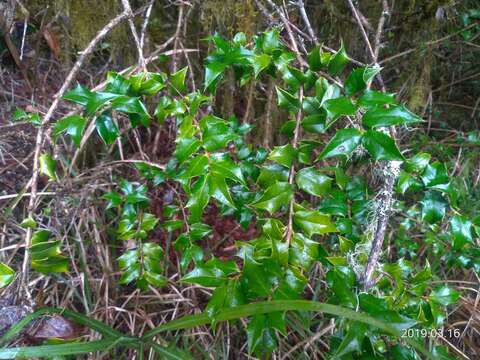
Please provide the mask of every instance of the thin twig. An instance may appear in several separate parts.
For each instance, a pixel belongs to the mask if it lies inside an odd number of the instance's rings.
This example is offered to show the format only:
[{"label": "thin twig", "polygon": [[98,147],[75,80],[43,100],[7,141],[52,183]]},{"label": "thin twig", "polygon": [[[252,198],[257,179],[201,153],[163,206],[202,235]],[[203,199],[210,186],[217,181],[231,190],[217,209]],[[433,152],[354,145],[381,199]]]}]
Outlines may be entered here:
[{"label": "thin twig", "polygon": [[406,56],[407,55],[411,53],[425,48],[425,47],[434,45],[438,44],[455,36],[461,33],[479,25],[479,22],[475,22],[457,31],[436,40],[429,41],[425,43],[418,47],[409,49],[389,57],[380,61],[379,62],[380,65],[391,61],[400,57]]},{"label": "thin twig", "polygon": [[124,11],[128,13],[129,17],[128,21],[131,32],[135,42],[138,54],[138,59],[139,67],[145,71],[146,66],[145,61],[145,59],[143,53],[143,46],[141,45],[141,41],[133,21],[133,13],[130,4],[128,0],[122,0],[122,5],[124,9]]},{"label": "thin twig", "polygon": [[142,49],[143,50],[145,43],[145,38],[146,32],[148,25],[151,13],[155,0],[151,0],[149,5],[148,6],[145,14],[144,21],[142,25],[140,39],[140,46]]},{"label": "thin twig", "polygon": [[305,6],[303,0],[298,0],[297,3],[299,10],[301,16],[304,22],[308,32],[311,38],[316,45],[318,45],[318,39],[314,32],[312,27],[305,9]]}]

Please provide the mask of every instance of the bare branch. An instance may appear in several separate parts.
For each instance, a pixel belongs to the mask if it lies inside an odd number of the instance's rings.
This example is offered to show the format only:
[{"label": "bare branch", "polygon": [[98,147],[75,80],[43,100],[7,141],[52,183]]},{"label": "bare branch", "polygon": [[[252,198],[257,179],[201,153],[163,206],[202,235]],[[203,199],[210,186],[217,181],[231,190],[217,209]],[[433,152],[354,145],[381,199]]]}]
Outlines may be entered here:
[{"label": "bare branch", "polygon": [[299,8],[300,14],[304,22],[308,32],[311,38],[315,44],[318,44],[318,39],[315,34],[312,27],[306,12],[303,0],[297,0],[297,4]]}]

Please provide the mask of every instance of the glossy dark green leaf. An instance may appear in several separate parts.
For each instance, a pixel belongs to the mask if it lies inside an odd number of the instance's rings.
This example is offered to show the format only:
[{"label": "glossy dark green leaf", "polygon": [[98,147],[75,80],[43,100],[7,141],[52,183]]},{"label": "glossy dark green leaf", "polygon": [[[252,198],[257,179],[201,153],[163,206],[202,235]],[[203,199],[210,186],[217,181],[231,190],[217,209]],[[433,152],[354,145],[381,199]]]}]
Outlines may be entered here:
[{"label": "glossy dark green leaf", "polygon": [[318,113],[314,114],[304,117],[301,123],[302,127],[307,131],[313,133],[321,134],[325,132],[326,128],[326,121],[327,115],[326,111],[322,111],[323,109],[318,112]]},{"label": "glossy dark green leaf", "polygon": [[259,54],[252,58],[251,62],[254,70],[254,76],[257,78],[260,73],[264,70],[268,68],[271,62],[271,57],[267,54]]},{"label": "glossy dark green leaf", "polygon": [[400,151],[391,137],[384,133],[379,131],[369,130],[364,134],[362,139],[362,143],[365,148],[372,157],[374,159],[378,161],[381,160],[390,160],[403,161],[404,158]]},{"label": "glossy dark green leaf", "polygon": [[194,283],[202,286],[209,287],[216,287],[220,285],[225,282],[226,278],[225,274],[220,270],[216,268],[212,268],[204,266],[205,265],[198,264],[194,269],[183,277],[182,281],[190,283]]},{"label": "glossy dark green leaf", "polygon": [[327,100],[323,103],[323,107],[327,110],[328,117],[333,119],[337,119],[338,117],[343,116],[354,115],[357,109],[350,99],[346,97],[340,97],[336,98]]},{"label": "glossy dark green leaf", "polygon": [[199,155],[195,157],[193,157],[189,162],[188,160],[187,166],[185,171],[182,175],[182,178],[190,179],[193,177],[204,175],[207,173],[209,165],[209,159],[207,156],[203,155]]},{"label": "glossy dark green leaf", "polygon": [[437,288],[430,293],[429,298],[431,300],[443,306],[446,306],[451,305],[456,303],[460,296],[460,292],[456,291],[450,287],[445,285],[444,285]]},{"label": "glossy dark green leaf", "polygon": [[71,115],[58,120],[54,127],[54,136],[56,137],[60,134],[64,132],[71,136],[73,141],[78,148],[86,125],[86,120],[82,117],[78,115]]},{"label": "glossy dark green leaf", "polygon": [[179,94],[186,92],[186,75],[188,70],[187,66],[178,71],[171,75],[169,81],[174,94]]},{"label": "glossy dark green leaf", "polygon": [[277,146],[269,153],[268,159],[288,168],[290,168],[296,158],[297,152],[290,143],[282,146]]},{"label": "glossy dark green leaf", "polygon": [[389,93],[385,93],[373,90],[366,90],[360,97],[357,102],[359,106],[363,106],[368,108],[373,107],[388,105],[396,105],[397,103],[395,99],[395,94]]},{"label": "glossy dark green leaf", "polygon": [[343,192],[339,191],[332,190],[330,193],[331,198],[324,199],[320,205],[319,210],[327,214],[339,216],[347,216],[348,212],[347,199]]},{"label": "glossy dark green leaf", "polygon": [[304,231],[306,235],[310,237],[315,234],[323,234],[327,233],[338,232],[336,228],[329,215],[324,214],[318,211],[300,210],[302,211],[296,211],[294,215],[294,224]]},{"label": "glossy dark green leaf", "polygon": [[107,111],[98,116],[96,120],[95,125],[97,132],[106,145],[112,144],[119,136],[120,132],[116,124],[112,118],[111,113]]},{"label": "glossy dark green leaf", "polygon": [[190,218],[192,222],[196,222],[200,221],[203,210],[206,206],[210,198],[209,185],[208,176],[201,176],[195,183],[192,187],[191,193],[188,201],[185,207],[189,208],[191,214]]},{"label": "glossy dark green leaf", "polygon": [[422,206],[422,213],[421,211],[422,220],[426,221],[429,223],[434,223],[442,220],[445,215],[448,204],[447,200],[439,193],[432,191],[428,191],[420,202]]},{"label": "glossy dark green leaf", "polygon": [[371,79],[381,71],[381,68],[377,66],[373,67],[368,66],[361,68],[355,69],[350,73],[345,82],[344,87],[346,95],[349,96],[355,95],[357,93],[366,89],[368,84]]},{"label": "glossy dark green leaf", "polygon": [[171,115],[173,111],[173,102],[169,97],[163,96],[161,97],[160,97],[159,101],[155,109],[154,114],[158,121],[162,124],[167,116]]},{"label": "glossy dark green leaf", "polygon": [[336,75],[341,72],[348,63],[349,59],[344,47],[343,42],[341,46],[341,47],[337,52],[337,53],[333,55],[328,63],[328,70],[332,75]]},{"label": "glossy dark green leaf", "polygon": [[174,155],[180,164],[181,164],[200,148],[201,142],[196,138],[179,138],[177,141],[176,147]]},{"label": "glossy dark green leaf", "polygon": [[247,328],[247,336],[248,348],[249,352],[258,354],[263,355],[270,354],[277,346],[277,342],[275,334],[272,328],[269,326],[268,317],[267,315],[255,315],[250,321]]},{"label": "glossy dark green leaf", "polygon": [[453,235],[453,245],[454,249],[460,250],[465,244],[469,243],[473,243],[472,229],[473,225],[472,221],[466,217],[459,215],[454,215],[450,221],[451,231]]},{"label": "glossy dark green leaf", "polygon": [[209,115],[201,119],[200,123],[203,133],[202,139],[203,141],[203,147],[209,152],[217,150],[225,147],[231,141],[235,139],[235,135],[233,134],[226,121],[220,118],[210,115]]},{"label": "glossy dark green leaf", "polygon": [[235,209],[236,207],[231,197],[229,189],[226,183],[225,178],[223,175],[216,173],[211,173],[209,177],[209,188],[210,196],[212,197],[222,204],[230,207]]},{"label": "glossy dark green leaf", "polygon": [[193,241],[194,240],[199,240],[212,233],[212,229],[209,225],[201,223],[195,223],[190,226],[190,230],[189,234]]},{"label": "glossy dark green leaf", "polygon": [[183,277],[182,281],[190,283],[195,283],[207,287],[214,287],[221,286],[227,280],[227,276],[233,273],[238,272],[238,269],[234,261],[230,261],[224,262],[214,258],[202,264],[197,264],[194,269]]},{"label": "glossy dark green leaf", "polygon": [[105,88],[106,92],[122,95],[127,95],[129,91],[132,82],[133,82],[131,78],[128,80],[123,76],[117,72],[109,71],[107,75],[107,84]]},{"label": "glossy dark green leaf", "polygon": [[231,158],[224,154],[217,156],[211,156],[211,170],[216,173],[220,174],[224,177],[239,183],[246,184],[242,171],[239,165],[232,161]]},{"label": "glossy dark green leaf", "polygon": [[262,47],[264,52],[268,54],[271,54],[277,50],[282,47],[279,30],[278,29],[274,29],[264,33]]},{"label": "glossy dark green leaf", "polygon": [[289,170],[283,166],[276,164],[267,164],[261,167],[260,173],[256,181],[261,187],[265,188],[270,186],[277,182],[287,182],[288,178]]},{"label": "glossy dark green leaf", "polygon": [[426,187],[433,188],[439,185],[447,184],[450,180],[447,169],[444,163],[438,162],[440,161],[436,161],[431,164],[427,165],[424,169],[423,173],[421,174],[421,178],[423,182]]},{"label": "glossy dark green leaf", "polygon": [[133,97],[119,97],[112,101],[112,108],[118,111],[123,112],[130,114],[138,115],[140,123],[145,126],[148,126],[150,123],[150,115],[149,115],[145,105],[139,98]]},{"label": "glossy dark green leaf", "polygon": [[312,140],[302,140],[298,146],[298,159],[300,164],[312,165],[312,159],[313,151],[318,147],[319,143],[319,142]]},{"label": "glossy dark green leaf", "polygon": [[111,102],[113,100],[119,98],[128,99],[131,97],[108,92],[93,92],[91,96],[86,105],[86,111],[88,115],[93,115],[106,104]]},{"label": "glossy dark green leaf", "polygon": [[319,155],[317,159],[322,159],[341,155],[348,156],[359,145],[362,138],[362,133],[356,129],[351,128],[347,129],[342,129],[337,131],[335,135],[325,147]]},{"label": "glossy dark green leaf", "polygon": [[381,106],[369,109],[363,116],[362,121],[363,125],[369,128],[384,127],[398,125],[408,125],[420,122],[423,120],[420,117],[411,112],[402,105],[397,106],[390,106],[389,108],[381,107]]},{"label": "glossy dark green leaf", "polygon": [[300,268],[309,269],[312,264],[319,259],[319,250],[320,244],[317,242],[307,238],[303,234],[299,233],[295,233],[291,242],[289,250],[289,257],[288,257],[290,264],[300,267]]},{"label": "glossy dark green leaf", "polygon": [[398,178],[397,185],[397,191],[402,194],[404,194],[409,190],[417,190],[421,188],[421,185],[417,179],[413,176],[406,172],[402,170]]},{"label": "glossy dark green leaf", "polygon": [[77,84],[77,85],[74,89],[67,92],[63,97],[66,101],[67,100],[74,102],[83,106],[86,106],[88,102],[92,99],[94,95],[91,91],[84,87],[79,84]]},{"label": "glossy dark green leaf", "polygon": [[293,195],[293,191],[291,185],[286,182],[277,182],[267,188],[258,199],[253,202],[250,206],[260,209],[265,210],[272,214],[278,210],[283,206],[288,204],[291,199]]},{"label": "glossy dark green leaf", "polygon": [[325,195],[329,191],[331,187],[332,179],[318,171],[315,167],[310,167],[301,169],[296,175],[295,180],[299,188],[312,195],[319,196]]},{"label": "glossy dark green leaf", "polygon": [[420,172],[424,170],[427,165],[428,165],[431,158],[431,155],[427,153],[417,153],[412,157],[407,160],[405,164],[405,170],[409,172]]},{"label": "glossy dark green leaf", "polygon": [[205,76],[204,85],[205,89],[210,89],[208,90],[213,91],[216,85],[222,77],[227,65],[221,62],[215,61],[211,62],[209,62],[205,67]]},{"label": "glossy dark green leaf", "polygon": [[285,135],[290,138],[291,138],[294,136],[294,132],[296,127],[296,120],[289,120],[282,124],[282,125],[279,131],[280,133]]},{"label": "glossy dark green leaf", "polygon": [[354,272],[349,267],[343,266],[336,266],[329,271],[326,276],[327,283],[329,288],[334,294],[331,300],[343,305],[350,306],[350,307],[358,305],[357,295],[353,292],[353,288],[356,282],[356,277]]},{"label": "glossy dark green leaf", "polygon": [[397,312],[389,309],[385,300],[385,299],[376,297],[370,294],[363,293],[359,295],[359,305],[361,309],[370,315],[380,320],[386,321],[392,326],[401,331],[412,327],[416,325],[417,321],[415,320],[400,314]]},{"label": "glossy dark green leaf", "polygon": [[231,279],[227,281],[227,282],[216,288],[211,297],[206,308],[206,311],[210,318],[215,318],[216,313],[218,313],[221,309],[234,307],[245,303],[245,297],[242,290],[240,282],[236,279]]},{"label": "glossy dark green leaf", "polygon": [[335,352],[334,358],[338,358],[345,357],[349,354],[353,352],[360,352],[362,348],[362,344],[366,334],[367,330],[367,326],[365,324],[354,322],[349,324],[349,327],[344,336],[341,342]]},{"label": "glossy dark green leaf", "polygon": [[282,89],[278,87],[276,87],[276,91],[277,95],[278,105],[282,108],[291,112],[297,112],[301,105],[299,99],[295,96],[285,90]]},{"label": "glossy dark green leaf", "polygon": [[312,71],[320,71],[323,66],[321,58],[321,52],[322,54],[321,46],[317,45],[311,51],[308,55],[307,57],[308,63],[309,66]]}]

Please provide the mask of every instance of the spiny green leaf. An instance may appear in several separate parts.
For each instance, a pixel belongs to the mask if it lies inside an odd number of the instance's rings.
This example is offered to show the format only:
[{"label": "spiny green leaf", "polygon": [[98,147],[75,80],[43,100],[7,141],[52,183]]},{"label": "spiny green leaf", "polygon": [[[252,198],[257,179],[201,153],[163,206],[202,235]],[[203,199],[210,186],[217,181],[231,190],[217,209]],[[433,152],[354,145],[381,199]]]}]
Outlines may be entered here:
[{"label": "spiny green leaf", "polygon": [[299,188],[312,195],[319,196],[325,195],[329,191],[331,187],[332,179],[329,177],[323,174],[313,167],[308,167],[300,170],[296,175],[295,180]]},{"label": "spiny green leaf", "polygon": [[386,105],[396,105],[397,103],[395,99],[395,94],[389,93],[385,93],[373,90],[366,90],[361,96],[358,100],[358,105],[363,106],[368,108]]},{"label": "spiny green leaf", "polygon": [[209,177],[209,186],[210,196],[212,197],[221,203],[235,209],[236,207],[231,197],[230,192],[225,180],[225,177],[218,173],[211,173]]},{"label": "spiny green leaf", "polygon": [[421,122],[422,119],[407,109],[402,105],[398,106],[392,106],[388,108],[380,107],[382,106],[369,109],[363,116],[362,121],[364,126],[369,128],[384,127],[398,125],[409,125],[415,123]]},{"label": "spiny green leaf", "polygon": [[208,62],[205,68],[205,78],[204,85],[205,89],[209,89],[210,91],[214,91],[217,83],[220,81],[227,66],[226,64],[218,61]]},{"label": "spiny green leaf", "polygon": [[434,188],[439,185],[447,184],[450,180],[445,164],[438,161],[436,161],[431,164],[427,165],[424,169],[423,173],[421,174],[421,178],[425,186],[430,188]]},{"label": "spiny green leaf", "polygon": [[293,191],[291,185],[285,182],[279,182],[274,184],[267,188],[265,192],[256,200],[250,206],[260,209],[265,210],[272,214],[278,210],[282,206],[288,204],[291,199],[293,195]]},{"label": "spiny green leaf", "polygon": [[251,59],[252,64],[254,71],[254,75],[256,79],[260,73],[264,70],[268,68],[271,62],[271,57],[267,54],[259,54],[261,55],[257,55]]},{"label": "spiny green leaf", "polygon": [[187,66],[172,74],[170,77],[170,85],[173,89],[174,94],[183,93],[187,91],[185,81],[188,68]]},{"label": "spiny green leaf", "polygon": [[290,143],[282,146],[277,146],[269,153],[268,159],[288,168],[291,167],[296,157],[297,152]]},{"label": "spiny green leaf", "polygon": [[347,156],[359,145],[362,138],[362,133],[356,129],[350,128],[348,129],[342,129],[337,131],[335,135],[325,147],[321,153],[319,154],[318,159],[322,159],[342,155]]},{"label": "spiny green leaf", "polygon": [[77,85],[74,89],[67,92],[63,97],[66,101],[67,100],[74,102],[83,106],[86,106],[87,104],[94,96],[93,92],[84,87],[79,84],[77,84]]},{"label": "spiny green leaf", "polygon": [[303,234],[299,233],[295,233],[289,248],[289,257],[288,257],[290,264],[300,267],[300,268],[309,269],[312,264],[319,259],[319,250],[320,244],[317,242],[307,238]]},{"label": "spiny green leaf", "polygon": [[338,232],[334,224],[331,220],[330,216],[317,211],[302,210],[300,211],[296,211],[294,215],[294,223],[301,229],[310,237],[315,234],[322,234],[334,232]]},{"label": "spiny green leaf", "polygon": [[341,116],[355,115],[356,111],[356,107],[349,98],[345,97],[340,97],[336,98],[327,100],[323,103],[323,107],[327,110],[328,116],[329,118],[336,119]]},{"label": "spiny green leaf", "polygon": [[267,164],[261,167],[260,173],[256,181],[261,187],[265,188],[277,182],[287,182],[288,178],[289,170],[283,166],[276,164]]},{"label": "spiny green leaf", "polygon": [[194,138],[181,138],[177,139],[176,148],[174,152],[174,155],[180,164],[181,164],[200,148],[201,143],[198,139],[193,137]]},{"label": "spiny green leaf", "polygon": [[472,228],[473,224],[471,220],[464,216],[458,215],[454,215],[450,221],[451,230],[453,234],[453,245],[454,249],[460,250],[466,243],[473,243]]},{"label": "spiny green leaf", "polygon": [[321,109],[318,113],[314,114],[304,117],[301,123],[302,127],[307,131],[313,133],[321,134],[325,132],[326,128],[326,122],[327,114],[325,110]]},{"label": "spiny green leaf", "polygon": [[341,72],[348,63],[349,59],[344,47],[343,42],[341,46],[341,47],[337,52],[337,53],[333,55],[328,63],[328,70],[332,75],[336,75]]},{"label": "spiny green leaf", "polygon": [[362,143],[365,148],[374,159],[378,161],[381,160],[392,160],[403,161],[404,158],[394,141],[391,137],[384,133],[379,131],[369,130],[364,135],[362,139]]},{"label": "spiny green leaf", "polygon": [[106,111],[101,114],[96,120],[95,125],[97,132],[106,145],[110,145],[119,137],[120,133],[118,128],[111,115],[111,111]]},{"label": "spiny green leaf", "polygon": [[425,196],[420,202],[422,206],[422,211],[421,215],[423,220],[429,223],[434,223],[442,220],[445,215],[446,210],[448,206],[448,202],[442,195],[437,192],[430,191],[425,194]]},{"label": "spiny green leaf", "polygon": [[79,147],[80,143],[86,124],[86,120],[82,117],[78,115],[72,115],[63,118],[58,121],[57,122],[54,127],[54,136],[56,137],[62,133],[65,132],[72,137],[72,139],[77,147]]},{"label": "spiny green leaf", "polygon": [[301,105],[299,99],[295,96],[284,90],[278,87],[276,87],[277,96],[278,104],[280,107],[285,109],[291,112],[297,112]]},{"label": "spiny green leaf", "polygon": [[203,210],[209,202],[210,197],[208,176],[201,176],[195,183],[192,187],[189,199],[186,205],[187,208],[189,208],[191,214],[190,219],[192,222],[196,222],[200,221]]},{"label": "spiny green leaf", "polygon": [[257,315],[252,318],[248,325],[247,330],[248,348],[249,352],[258,354],[263,355],[270,354],[277,346],[277,342],[275,334],[272,328],[269,326],[268,315],[262,315]]},{"label": "spiny green leaf", "polygon": [[219,154],[211,157],[211,167],[212,171],[222,175],[224,177],[243,184],[246,184],[242,171],[239,165],[234,162],[225,154]]},{"label": "spiny green leaf", "polygon": [[460,293],[454,290],[448,286],[444,285],[435,289],[429,296],[429,299],[443,306],[447,306],[456,303],[456,302],[460,296]]},{"label": "spiny green leaf", "polygon": [[427,153],[422,153],[422,152],[416,154],[412,157],[407,160],[405,164],[405,167],[406,171],[411,172],[419,172],[425,169],[426,166],[428,165],[431,158],[431,155]]},{"label": "spiny green leaf", "polygon": [[345,92],[347,96],[351,96],[357,93],[366,89],[368,84],[371,79],[381,71],[381,68],[378,66],[371,67],[367,66],[365,67],[356,69],[351,72],[347,78],[344,85]]}]

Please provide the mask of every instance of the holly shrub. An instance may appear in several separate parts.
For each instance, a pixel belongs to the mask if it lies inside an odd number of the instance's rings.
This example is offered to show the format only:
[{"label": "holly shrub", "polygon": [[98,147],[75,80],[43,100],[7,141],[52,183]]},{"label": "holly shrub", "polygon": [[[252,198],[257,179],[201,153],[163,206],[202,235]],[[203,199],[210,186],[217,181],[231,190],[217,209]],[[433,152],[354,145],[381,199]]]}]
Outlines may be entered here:
[{"label": "holly shrub", "polygon": [[[151,340],[160,332],[209,323],[215,328],[219,322],[247,316],[246,335],[249,353],[268,358],[293,322],[310,329],[319,323],[310,311],[322,311],[336,322],[335,332],[330,339],[330,356],[343,359],[372,358],[417,359],[420,353],[435,359],[452,359],[446,348],[425,337],[424,331],[442,332],[447,307],[455,303],[461,295],[436,277],[439,261],[454,267],[480,269],[480,251],[474,240],[479,235],[480,221],[459,213],[456,189],[449,176],[446,165],[427,153],[398,148],[388,129],[396,126],[397,133],[413,127],[423,120],[396,100],[395,95],[370,89],[371,82],[381,70],[378,66],[357,67],[345,74],[351,66],[344,46],[335,53],[324,52],[320,46],[313,48],[304,62],[284,44],[277,29],[256,35],[250,44],[240,32],[231,41],[214,34],[210,39],[214,46],[204,65],[204,85],[202,91],[189,92],[186,80],[188,69],[184,68],[173,74],[142,72],[127,77],[111,72],[104,90],[94,91],[78,85],[63,97],[82,107],[82,115],[74,115],[58,120],[54,127],[54,135],[68,134],[74,144],[80,146],[86,129],[92,121],[98,135],[107,146],[122,136],[114,116],[120,113],[128,115],[132,129],[157,122],[176,131],[175,150],[167,164],[136,161],[141,180],[118,179],[118,186],[103,195],[107,212],[115,222],[114,240],[130,244],[118,258],[121,285],[134,284],[142,290],[167,286],[171,282],[195,284],[212,290],[203,314],[161,326],[139,338],[118,340],[120,335],[112,332],[105,342],[115,336],[119,345],[141,349],[151,346],[166,357],[181,353],[182,359],[189,356],[180,350],[171,353]],[[240,88],[253,81],[275,80],[277,104],[285,121],[280,131],[288,141],[270,150],[249,144],[247,135],[254,127],[233,117],[226,119],[215,111],[213,99],[227,72],[232,72]],[[375,269],[373,286],[366,291],[361,281],[373,238],[372,224],[378,211],[379,185],[386,177],[397,176],[394,205],[387,238],[394,250],[392,264],[383,257]],[[229,259],[215,257],[212,250],[202,246],[202,240],[212,235],[212,228],[204,223],[203,214],[214,203],[222,216],[233,216],[245,230],[254,223],[258,232],[253,240],[235,242],[237,253]],[[33,269],[47,273],[67,270],[68,258],[61,255],[60,244],[45,230],[37,230],[31,248]],[[165,275],[165,250],[148,235],[159,227],[176,236],[172,246],[179,256],[179,277],[171,281]],[[167,184],[181,188],[170,204],[164,206],[162,222],[149,212],[149,189]],[[52,156],[45,153],[41,159],[41,171],[55,181],[61,177]],[[399,174],[386,174],[384,165],[393,161],[400,169]],[[12,277],[11,269],[1,268],[4,283]],[[75,320],[94,325],[77,314]],[[25,226],[36,226],[34,219],[28,219]],[[317,299],[326,300],[326,304],[315,303]]]}]

